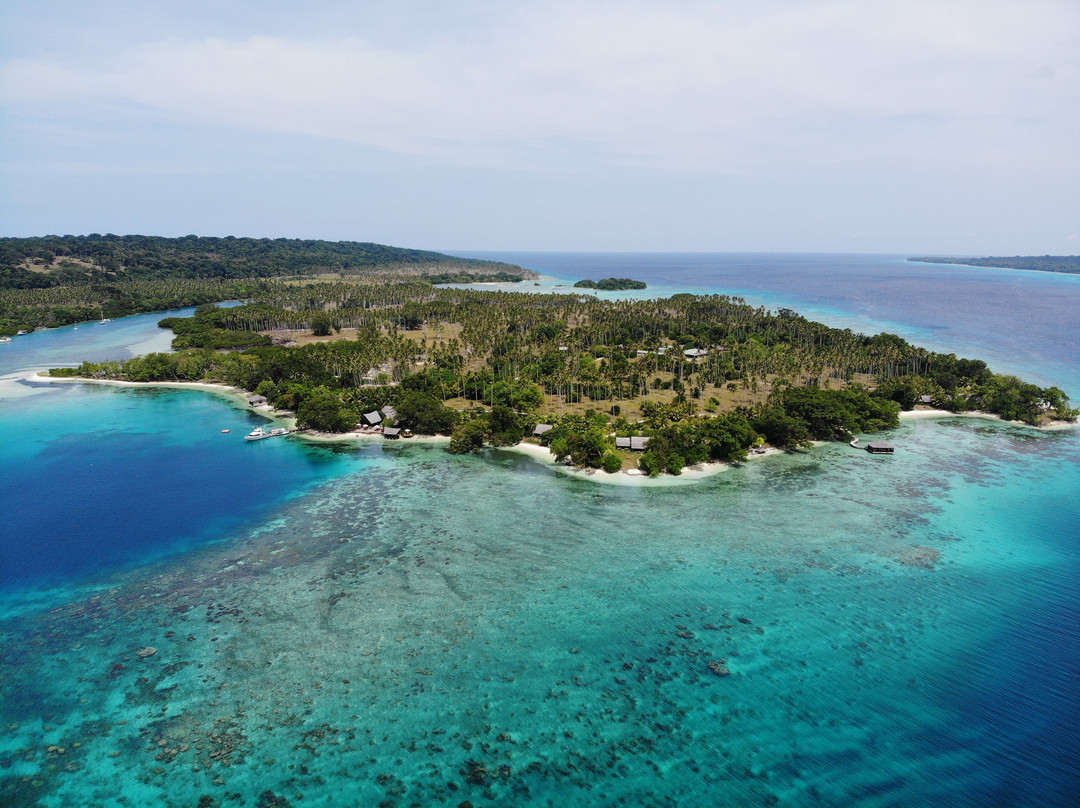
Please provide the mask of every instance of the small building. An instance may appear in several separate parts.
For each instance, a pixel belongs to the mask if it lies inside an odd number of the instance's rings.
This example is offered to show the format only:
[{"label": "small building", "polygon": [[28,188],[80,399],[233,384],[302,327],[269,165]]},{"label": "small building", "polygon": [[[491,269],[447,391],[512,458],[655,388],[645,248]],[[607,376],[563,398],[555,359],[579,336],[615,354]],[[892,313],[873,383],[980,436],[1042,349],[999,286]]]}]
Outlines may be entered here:
[{"label": "small building", "polygon": [[540,436],[551,430],[554,425],[541,423],[537,424],[532,433],[533,436]]},{"label": "small building", "polygon": [[383,419],[381,415],[378,411],[373,411],[362,416],[362,420],[369,426],[375,426],[380,425]]},{"label": "small building", "polygon": [[932,395],[921,395],[919,398],[919,403],[925,405],[931,405],[933,400]]},{"label": "small building", "polygon": [[895,446],[887,442],[881,441],[867,443],[866,450],[872,454],[894,454],[895,450]]},{"label": "small building", "polygon": [[616,437],[615,442],[616,448],[621,449],[625,449],[631,451],[645,451],[649,441],[649,437],[637,436],[631,437]]},{"label": "small building", "polygon": [[391,405],[386,405],[381,408],[381,413],[384,418],[396,418],[397,414],[396,408]]},{"label": "small building", "polygon": [[389,439],[399,439],[401,431],[401,429],[396,427],[385,427],[382,433],[383,437]]},{"label": "small building", "polygon": [[248,397],[248,404],[253,407],[262,406],[267,404],[267,397],[260,395],[253,395]]},{"label": "small building", "polygon": [[693,360],[707,356],[708,352],[706,349],[696,348],[691,348],[683,351],[685,357],[689,359]]}]

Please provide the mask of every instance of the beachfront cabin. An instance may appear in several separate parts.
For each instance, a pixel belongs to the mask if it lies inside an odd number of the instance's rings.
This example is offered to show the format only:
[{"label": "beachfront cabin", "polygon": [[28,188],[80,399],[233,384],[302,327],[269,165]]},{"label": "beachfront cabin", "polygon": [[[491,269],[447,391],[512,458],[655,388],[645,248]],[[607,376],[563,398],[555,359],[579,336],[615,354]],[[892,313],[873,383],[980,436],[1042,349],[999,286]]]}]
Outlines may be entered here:
[{"label": "beachfront cabin", "polygon": [[383,419],[381,415],[378,411],[373,411],[362,416],[362,421],[369,426],[377,426],[381,423]]},{"label": "beachfront cabin", "polygon": [[894,454],[895,448],[893,444],[881,441],[867,443],[866,450],[872,454]]},{"label": "beachfront cabin", "polygon": [[387,405],[381,408],[381,413],[384,418],[396,418],[397,414],[395,407],[391,405]]},{"label": "beachfront cabin", "polygon": [[401,429],[396,427],[385,427],[382,433],[384,438],[388,439],[392,439],[396,440],[400,437]]},{"label": "beachfront cabin", "polygon": [[631,437],[616,437],[615,444],[617,449],[623,449],[631,451],[645,451],[649,441],[649,437],[636,436]]},{"label": "beachfront cabin", "polygon": [[253,395],[248,397],[249,406],[253,407],[262,406],[267,404],[267,397],[260,395]]},{"label": "beachfront cabin", "polygon": [[919,403],[923,405],[932,405],[933,400],[931,395],[921,395],[919,398]]},{"label": "beachfront cabin", "polygon": [[552,429],[554,425],[541,423],[537,424],[532,433],[532,435],[538,437],[544,434]]}]

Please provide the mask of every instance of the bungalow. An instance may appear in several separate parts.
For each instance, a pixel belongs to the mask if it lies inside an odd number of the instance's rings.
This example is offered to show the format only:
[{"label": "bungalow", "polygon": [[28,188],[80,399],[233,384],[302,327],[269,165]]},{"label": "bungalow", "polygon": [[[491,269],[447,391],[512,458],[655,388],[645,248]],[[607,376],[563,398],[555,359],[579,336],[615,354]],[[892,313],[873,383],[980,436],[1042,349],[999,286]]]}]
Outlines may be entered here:
[{"label": "bungalow", "polygon": [[362,420],[369,426],[376,426],[382,423],[383,418],[378,411],[373,411],[362,416]]},{"label": "bungalow", "polygon": [[933,396],[924,394],[919,397],[919,403],[925,405],[931,405],[933,401]]},{"label": "bungalow", "polygon": [[267,404],[267,397],[260,395],[250,395],[248,399],[249,406],[255,407],[262,406]]},{"label": "bungalow", "polygon": [[866,447],[867,451],[873,454],[894,454],[895,450],[895,446],[887,442],[879,441],[868,443]]},{"label": "bungalow", "polygon": [[395,406],[390,405],[386,405],[381,408],[381,412],[384,418],[396,418],[397,414]]},{"label": "bungalow", "polygon": [[692,360],[707,356],[708,352],[706,349],[696,348],[691,348],[683,351],[685,357]]},{"label": "bungalow", "polygon": [[398,439],[400,436],[401,429],[396,427],[385,427],[382,433],[384,438],[391,439]]},{"label": "bungalow", "polygon": [[551,430],[554,425],[541,423],[537,424],[532,433],[533,436],[540,436]]},{"label": "bungalow", "polygon": [[634,451],[645,451],[649,441],[649,437],[637,436],[631,437],[616,437],[615,442],[616,448]]}]

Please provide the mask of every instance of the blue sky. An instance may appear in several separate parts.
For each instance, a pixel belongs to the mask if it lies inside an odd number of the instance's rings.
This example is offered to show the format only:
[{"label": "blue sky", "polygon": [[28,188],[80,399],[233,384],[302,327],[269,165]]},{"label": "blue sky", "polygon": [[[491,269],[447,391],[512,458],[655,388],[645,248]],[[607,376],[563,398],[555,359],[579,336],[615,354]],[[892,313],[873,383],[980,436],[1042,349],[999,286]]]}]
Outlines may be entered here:
[{"label": "blue sky", "polygon": [[524,1],[178,2],[5,0],[0,45],[0,235],[97,232],[349,239],[444,250],[816,251],[982,254],[1080,253],[1080,4],[1074,0],[810,0]]}]

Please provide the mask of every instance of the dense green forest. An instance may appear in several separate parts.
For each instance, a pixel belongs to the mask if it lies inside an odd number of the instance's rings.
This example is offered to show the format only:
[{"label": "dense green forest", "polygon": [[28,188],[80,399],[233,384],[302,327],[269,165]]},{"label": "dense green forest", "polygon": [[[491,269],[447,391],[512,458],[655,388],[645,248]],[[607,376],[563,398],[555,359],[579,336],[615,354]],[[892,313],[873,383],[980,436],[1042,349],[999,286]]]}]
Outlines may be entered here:
[{"label": "dense green forest", "polygon": [[432,274],[451,270],[479,277],[497,272],[517,280],[536,275],[519,267],[494,262],[452,257],[441,253],[357,242],[290,239],[220,238],[189,236],[180,238],[134,235],[93,234],[85,236],[48,236],[28,238],[0,238],[0,288],[42,288],[124,280],[200,278],[230,279],[320,275],[330,273],[358,276],[385,274],[390,268],[401,274]]},{"label": "dense green forest", "polygon": [[606,278],[599,281],[594,281],[590,279],[584,279],[579,281],[574,284],[574,288],[584,288],[610,291],[627,290],[639,290],[646,289],[648,285],[644,282],[627,278]]},{"label": "dense green forest", "polygon": [[426,283],[493,281],[519,281],[537,274],[509,264],[456,258],[444,254],[366,243],[268,239],[91,235],[30,238],[0,238],[0,335],[135,313],[157,311],[231,299],[250,299],[269,289],[264,280],[289,278],[308,280],[326,275],[358,282],[418,281]]},{"label": "dense green forest", "polygon": [[[813,322],[787,309],[773,313],[728,296],[680,294],[663,300],[606,301],[590,296],[477,291],[435,287],[419,281],[368,283],[330,281],[299,284],[260,280],[240,307],[201,306],[194,317],[161,321],[176,332],[176,354],[155,354],[123,362],[89,363],[61,374],[140,381],[168,380],[217,381],[265,395],[275,407],[295,411],[300,426],[341,432],[355,425],[361,414],[390,403],[397,407],[399,423],[417,432],[452,434],[452,452],[517,442],[541,421],[555,427],[543,436],[556,455],[580,465],[609,468],[637,465],[648,473],[676,472],[686,464],[719,459],[740,460],[761,441],[787,448],[895,427],[899,411],[925,401],[955,412],[978,409],[1029,422],[1076,416],[1063,392],[993,373],[982,361],[929,352],[891,334],[867,336]],[[638,455],[616,448],[614,437],[649,436],[648,450]]]},{"label": "dense green forest", "polygon": [[1080,273],[1080,256],[1056,256],[1045,255],[1039,256],[990,257],[978,258],[940,257],[914,257],[906,260],[915,262],[949,264],[984,267],[1006,268],[1065,273]]}]

